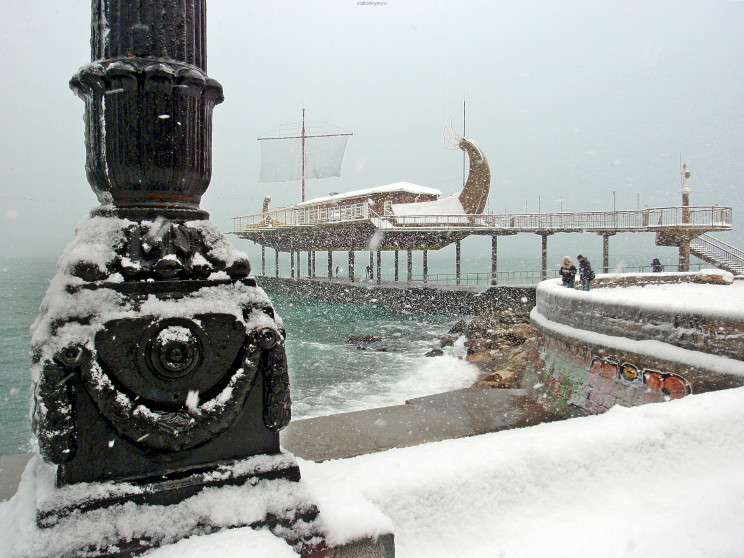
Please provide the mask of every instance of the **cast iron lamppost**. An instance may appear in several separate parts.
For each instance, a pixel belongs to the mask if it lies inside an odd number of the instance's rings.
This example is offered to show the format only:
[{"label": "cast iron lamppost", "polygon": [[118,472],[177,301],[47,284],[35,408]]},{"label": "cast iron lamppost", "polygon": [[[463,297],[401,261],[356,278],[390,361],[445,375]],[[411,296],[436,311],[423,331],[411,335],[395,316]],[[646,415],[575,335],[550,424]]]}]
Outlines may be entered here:
[{"label": "cast iron lamppost", "polygon": [[[329,527],[300,482],[300,470],[293,455],[280,451],[279,431],[290,422],[291,407],[284,331],[266,294],[255,284],[246,255],[234,249],[199,204],[211,178],[211,128],[213,107],[223,101],[222,86],[206,74],[206,0],[152,0],[139,2],[92,0],[92,60],[69,81],[72,89],[85,103],[86,174],[101,205],[79,224],[73,241],[66,247],[34,325],[32,337],[34,397],[32,424],[44,462],[56,466],[55,487],[43,483],[36,499],[37,524],[54,540],[59,529],[65,549],[50,555],[133,556],[161,544],[230,527],[267,527],[305,557],[395,556],[392,532],[381,532],[373,541],[365,524],[355,536],[335,536],[333,547],[326,540]],[[132,535],[129,531],[71,533],[78,521],[97,521],[87,514],[126,512],[132,505],[154,506],[181,526],[177,534],[164,534],[164,526],[148,524]],[[180,503],[208,488],[234,485],[241,498],[258,502],[240,519],[226,524],[197,503]],[[264,510],[259,503],[269,493],[273,495]],[[35,462],[48,476],[54,468]]]},{"label": "cast iron lamppost", "polygon": [[[70,80],[71,89],[85,102],[86,173],[100,204],[79,226],[75,238],[64,252],[36,323],[33,340],[34,428],[44,461],[57,465],[56,486],[120,480],[141,488],[138,493],[93,498],[80,502],[37,509],[39,525],[47,528],[72,511],[101,508],[126,501],[149,504],[175,504],[209,486],[255,482],[268,478],[298,481],[301,475],[293,456],[280,452],[278,431],[289,423],[291,408],[283,329],[268,298],[249,275],[250,265],[244,254],[235,250],[198,204],[211,178],[212,109],[223,100],[222,86],[206,74],[206,0],[153,0],[149,2],[92,1],[91,61]],[[257,455],[274,457],[246,473],[230,469],[230,465]],[[311,505],[296,512],[305,521],[311,521],[318,511]]]}]

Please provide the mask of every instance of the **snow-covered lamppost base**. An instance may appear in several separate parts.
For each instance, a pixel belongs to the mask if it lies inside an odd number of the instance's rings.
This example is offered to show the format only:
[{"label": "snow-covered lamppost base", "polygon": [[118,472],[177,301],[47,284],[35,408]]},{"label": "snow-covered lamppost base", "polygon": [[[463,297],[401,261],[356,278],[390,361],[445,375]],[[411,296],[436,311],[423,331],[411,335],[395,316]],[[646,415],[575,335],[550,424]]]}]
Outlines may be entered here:
[{"label": "snow-covered lamppost base", "polygon": [[[234,248],[198,205],[211,179],[212,108],[223,100],[221,85],[206,74],[206,0],[151,0],[147,2],[92,1],[91,61],[70,80],[71,89],[85,102],[86,176],[101,205],[78,225],[74,240],[66,247],[32,329],[33,426],[43,463],[37,459],[34,492],[34,535],[47,542],[21,555],[38,556],[102,555],[130,556],[162,544],[231,527],[266,527],[307,556],[341,556],[327,550],[355,539],[332,540],[318,528],[318,509],[300,484],[300,470],[293,456],[280,451],[279,431],[290,422],[291,407],[284,327],[267,296],[251,276],[248,258]],[[226,520],[219,504],[233,492],[241,497]],[[135,530],[125,527],[147,518]],[[110,523],[115,527],[108,532],[101,526]]]},{"label": "snow-covered lamppost base", "polygon": [[[293,465],[296,461],[290,453],[273,456],[255,456],[203,475],[204,485],[197,494],[177,504],[161,505],[140,501],[149,487],[126,483],[83,483],[56,488],[54,467],[34,456],[27,466],[16,495],[8,504],[14,508],[15,536],[7,541],[12,547],[5,549],[13,556],[23,557],[82,556],[137,556],[154,548],[173,544],[183,539],[206,535],[228,529],[252,529],[274,538],[280,556],[300,556],[308,558],[394,558],[394,544],[391,521],[377,508],[352,490],[334,491],[310,483],[270,477],[272,472]],[[42,528],[31,519],[33,510],[76,510],[63,516],[45,516],[48,523]],[[89,507],[91,502],[102,503],[107,498],[107,506]],[[211,486],[220,481],[226,483],[221,487]]]}]

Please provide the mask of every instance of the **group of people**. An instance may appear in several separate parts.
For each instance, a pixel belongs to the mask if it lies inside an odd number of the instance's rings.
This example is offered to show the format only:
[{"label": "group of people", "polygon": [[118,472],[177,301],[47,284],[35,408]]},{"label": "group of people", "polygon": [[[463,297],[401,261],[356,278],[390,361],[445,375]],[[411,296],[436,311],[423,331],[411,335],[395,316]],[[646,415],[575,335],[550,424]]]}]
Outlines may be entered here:
[{"label": "group of people", "polygon": [[[560,270],[563,286],[569,288],[574,288],[577,269],[573,264],[573,259],[569,256],[564,256]],[[583,290],[589,291],[591,282],[595,278],[595,274],[592,269],[589,261],[581,255],[577,255],[577,259],[579,263],[579,268],[578,270]],[[654,258],[652,262],[652,268],[653,272],[663,272],[663,266],[658,258]]]},{"label": "group of people", "polygon": [[[577,259],[579,266],[578,270],[582,287],[584,291],[589,291],[591,282],[595,278],[595,274],[592,269],[589,260],[578,254]],[[566,256],[563,259],[560,271],[563,286],[569,288],[574,288],[577,270],[573,263],[571,256]]]}]

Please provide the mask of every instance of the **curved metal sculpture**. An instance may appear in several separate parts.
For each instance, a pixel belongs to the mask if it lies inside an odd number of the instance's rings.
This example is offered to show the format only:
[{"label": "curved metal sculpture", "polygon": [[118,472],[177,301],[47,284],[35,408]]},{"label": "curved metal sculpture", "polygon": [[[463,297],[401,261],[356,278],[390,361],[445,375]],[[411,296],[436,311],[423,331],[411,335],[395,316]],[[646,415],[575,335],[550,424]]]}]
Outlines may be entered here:
[{"label": "curved metal sculpture", "polygon": [[473,140],[463,137],[455,131],[450,117],[444,129],[444,147],[450,149],[459,149],[468,155],[469,169],[467,179],[458,198],[466,214],[481,214],[485,208],[490,189],[490,168],[485,155],[481,149]]},{"label": "curved metal sculpture", "polygon": [[467,214],[481,214],[484,210],[490,189],[490,170],[488,162],[484,154],[478,145],[470,139],[462,138],[459,142],[459,148],[467,154],[469,159],[469,171],[467,179],[462,191],[459,196],[460,203]]}]

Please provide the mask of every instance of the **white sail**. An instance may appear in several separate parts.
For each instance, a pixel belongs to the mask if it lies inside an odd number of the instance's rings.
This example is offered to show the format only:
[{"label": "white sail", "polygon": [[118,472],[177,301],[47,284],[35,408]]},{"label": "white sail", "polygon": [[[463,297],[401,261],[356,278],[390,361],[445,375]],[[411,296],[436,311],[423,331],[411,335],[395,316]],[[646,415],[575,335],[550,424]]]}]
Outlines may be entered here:
[{"label": "white sail", "polygon": [[342,163],[348,139],[351,134],[325,124],[308,123],[299,128],[281,130],[278,134],[260,137],[262,163],[259,182],[283,182],[300,180],[303,176],[302,152],[304,143],[305,160],[304,177],[308,179],[316,179],[340,176]]}]

